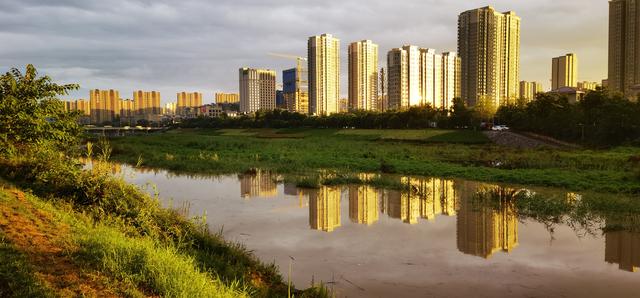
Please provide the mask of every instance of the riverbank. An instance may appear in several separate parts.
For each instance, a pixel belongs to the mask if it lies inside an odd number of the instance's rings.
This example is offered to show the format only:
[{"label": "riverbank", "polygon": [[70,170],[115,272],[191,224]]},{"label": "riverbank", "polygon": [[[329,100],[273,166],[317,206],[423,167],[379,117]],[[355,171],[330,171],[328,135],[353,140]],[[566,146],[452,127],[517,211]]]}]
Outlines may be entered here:
[{"label": "riverbank", "polygon": [[462,178],[478,181],[511,183],[528,185],[558,187],[579,191],[585,190],[614,193],[640,193],[640,166],[636,161],[640,155],[640,147],[622,147],[606,150],[541,148],[533,149],[510,148],[493,144],[480,132],[464,130],[413,130],[303,129],[183,129],[155,135],[118,138],[112,140],[112,158],[117,161],[187,173],[218,174],[245,172],[255,168],[259,168],[293,176],[311,176],[310,182],[301,181],[302,186],[311,186],[315,183],[328,182],[316,177],[319,171],[330,171],[338,174],[340,184],[346,182],[357,173],[363,172]]},{"label": "riverbank", "polygon": [[162,208],[157,200],[144,193],[135,186],[111,175],[108,168],[97,166],[89,170],[82,170],[74,159],[46,151],[12,158],[0,158],[0,184],[0,260],[0,297],[36,296],[43,297],[95,295],[141,297],[155,296],[184,297],[288,297],[290,293],[300,297],[326,297],[330,295],[321,287],[313,287],[305,291],[297,290],[283,279],[275,265],[263,263],[241,245],[225,241],[220,235],[209,233],[205,217],[188,219],[174,210]]}]

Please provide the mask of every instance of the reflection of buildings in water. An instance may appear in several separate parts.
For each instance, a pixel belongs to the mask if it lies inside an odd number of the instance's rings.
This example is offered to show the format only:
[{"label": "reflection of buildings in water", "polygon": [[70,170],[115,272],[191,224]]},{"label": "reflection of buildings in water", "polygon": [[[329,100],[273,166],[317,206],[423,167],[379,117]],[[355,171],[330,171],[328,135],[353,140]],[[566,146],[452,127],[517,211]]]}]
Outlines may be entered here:
[{"label": "reflection of buildings in water", "polygon": [[375,223],[379,217],[378,202],[379,192],[375,188],[368,186],[349,186],[349,216],[352,222],[369,225]]},{"label": "reflection of buildings in water", "polygon": [[474,191],[469,189],[466,196],[461,199],[457,217],[457,245],[459,250],[463,253],[481,257],[488,258],[497,251],[501,250],[505,252],[509,252],[518,245],[518,219],[512,202],[502,199],[498,211],[490,206],[480,206],[480,204],[474,204],[472,196]]},{"label": "reflection of buildings in water", "polygon": [[409,188],[410,192],[387,191],[383,194],[382,205],[382,211],[392,218],[398,218],[407,223],[412,224],[417,223],[418,218],[433,220],[436,216],[441,214],[451,216],[456,214],[457,202],[457,197],[452,180],[448,180],[433,178],[418,178],[402,177],[401,182]]},{"label": "reflection of buildings in water", "polygon": [[640,266],[640,233],[636,233],[625,231],[614,231],[605,233],[605,261],[609,263],[614,263],[619,265],[620,270],[623,270],[631,272],[635,272]]},{"label": "reflection of buildings in water", "polygon": [[298,188],[295,183],[286,182],[285,184],[284,182],[284,194],[286,195],[297,196],[298,194]]},{"label": "reflection of buildings in water", "polygon": [[341,213],[340,209],[341,191],[341,187],[333,187],[321,186],[319,189],[309,190],[309,224],[312,229],[330,232],[340,226],[340,219]]},{"label": "reflection of buildings in water", "polygon": [[241,190],[241,198],[262,197],[272,197],[277,195],[277,185],[272,174],[268,171],[256,170],[255,173],[239,175],[240,184]]}]

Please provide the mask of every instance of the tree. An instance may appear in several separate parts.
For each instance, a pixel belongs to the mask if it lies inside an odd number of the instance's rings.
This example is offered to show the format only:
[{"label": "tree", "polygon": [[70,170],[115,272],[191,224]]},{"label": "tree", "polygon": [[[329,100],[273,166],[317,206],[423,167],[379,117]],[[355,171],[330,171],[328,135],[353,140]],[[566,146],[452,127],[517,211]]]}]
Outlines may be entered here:
[{"label": "tree", "polygon": [[490,122],[496,114],[497,110],[497,105],[494,99],[487,95],[483,95],[478,98],[474,107],[474,110],[478,118],[483,121]]},{"label": "tree", "polygon": [[56,150],[68,152],[76,147],[82,129],[78,123],[79,114],[75,112],[66,112],[63,104],[56,96],[68,95],[68,91],[79,88],[76,84],[60,85],[54,83],[49,76],[39,76],[33,65],[27,65],[24,75],[16,67],[0,77],[0,142],[1,146],[0,153],[11,153],[31,147],[38,147],[53,146]]}]

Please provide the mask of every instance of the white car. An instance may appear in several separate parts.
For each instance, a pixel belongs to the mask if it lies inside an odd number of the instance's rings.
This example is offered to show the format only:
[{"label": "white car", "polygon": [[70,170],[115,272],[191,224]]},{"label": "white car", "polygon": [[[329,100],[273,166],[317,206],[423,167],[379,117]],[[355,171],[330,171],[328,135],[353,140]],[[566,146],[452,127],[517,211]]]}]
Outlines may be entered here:
[{"label": "white car", "polygon": [[492,130],[495,131],[501,131],[510,130],[508,129],[510,128],[505,125],[496,125],[492,127]]}]

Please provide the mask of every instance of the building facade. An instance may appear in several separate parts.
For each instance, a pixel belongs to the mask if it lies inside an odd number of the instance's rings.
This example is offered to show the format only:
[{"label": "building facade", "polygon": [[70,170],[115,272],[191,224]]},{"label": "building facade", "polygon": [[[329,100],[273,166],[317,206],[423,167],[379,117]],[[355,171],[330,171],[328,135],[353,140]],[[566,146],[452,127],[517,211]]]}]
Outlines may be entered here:
[{"label": "building facade", "polygon": [[349,73],[348,77],[349,87],[348,92],[349,108],[352,110],[378,110],[378,45],[369,40],[361,40],[363,41],[354,42],[349,45],[348,52],[348,65]]},{"label": "building facade", "polygon": [[558,89],[562,87],[577,87],[578,65],[578,60],[576,55],[571,53],[563,56],[552,58],[552,90]]},{"label": "building facade", "polygon": [[459,56],[454,52],[446,52],[442,54],[442,86],[441,101],[440,105],[435,105],[435,107],[439,107],[443,109],[449,109],[453,107],[453,100],[456,98],[460,98],[461,94],[460,87],[461,89],[461,61]]},{"label": "building facade", "polygon": [[388,108],[392,110],[402,110],[407,109],[411,106],[417,106],[422,104],[421,89],[420,85],[421,81],[421,69],[420,65],[421,57],[421,51],[419,47],[411,45],[406,45],[401,48],[395,48],[389,51],[387,56]]},{"label": "building facade", "polygon": [[613,0],[609,2],[609,42],[608,73],[608,88],[613,91],[623,93],[628,99],[637,99],[638,91],[640,91],[640,0]]},{"label": "building facade", "polygon": [[196,92],[190,92],[192,93],[185,92],[177,93],[176,112],[177,115],[184,115],[188,109],[192,108],[196,108],[202,106],[202,93]]},{"label": "building facade", "polygon": [[497,104],[505,104],[517,98],[519,94],[520,42],[520,18],[513,12],[499,13],[493,7],[489,6],[467,11],[459,15],[458,24],[458,53],[461,59],[461,78],[462,82],[461,95],[470,105],[474,105],[478,99],[492,100]]},{"label": "building facade", "polygon": [[240,105],[240,112],[245,113],[253,113],[259,110],[274,110],[276,107],[276,75],[275,71],[265,69],[243,68],[239,68],[239,83]]},{"label": "building facade", "polygon": [[283,70],[283,93],[286,106],[286,109],[291,112],[295,112],[303,114],[309,114],[309,97],[306,72],[297,68]]},{"label": "building facade", "polygon": [[340,40],[334,37],[330,34],[325,34],[318,36],[313,36],[308,39],[308,65],[309,87],[309,108],[311,114],[320,115],[327,115],[339,112],[340,84]]},{"label": "building facade", "polygon": [[592,91],[597,89],[600,85],[599,83],[595,82],[582,81],[577,83],[577,87],[579,90],[586,91]]},{"label": "building facade", "polygon": [[239,94],[237,93],[215,93],[215,103],[218,104],[238,104],[239,102]]},{"label": "building facade", "polygon": [[520,82],[519,91],[519,99],[523,102],[529,102],[533,100],[535,100],[537,94],[540,93],[544,92],[542,86],[542,84],[538,82],[534,82],[522,81]]},{"label": "building facade", "polygon": [[120,102],[119,91],[111,89],[109,90],[102,90],[96,89],[90,91],[89,95],[90,117],[92,124],[103,124],[108,122],[111,123],[120,115]]},{"label": "building facade", "polygon": [[138,90],[133,92],[133,102],[135,106],[134,110],[136,115],[140,116],[151,115],[160,115],[162,111],[161,102],[160,92],[156,91],[146,91]]}]

